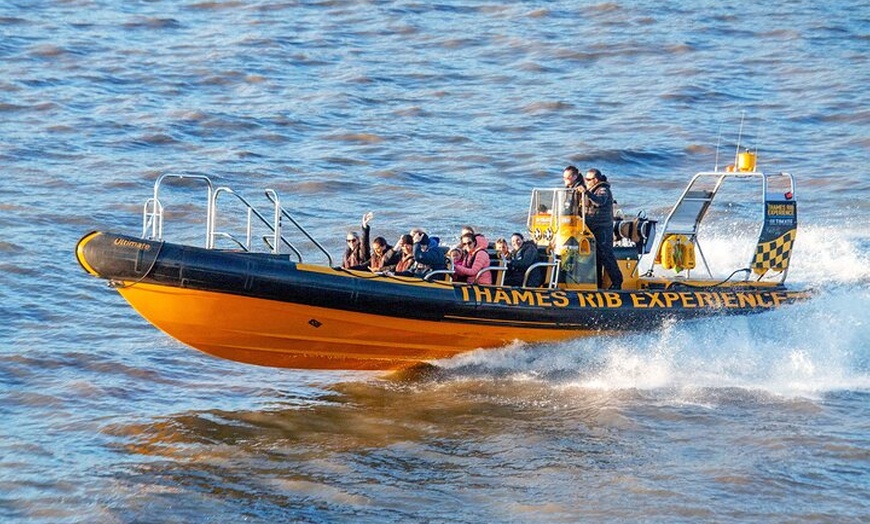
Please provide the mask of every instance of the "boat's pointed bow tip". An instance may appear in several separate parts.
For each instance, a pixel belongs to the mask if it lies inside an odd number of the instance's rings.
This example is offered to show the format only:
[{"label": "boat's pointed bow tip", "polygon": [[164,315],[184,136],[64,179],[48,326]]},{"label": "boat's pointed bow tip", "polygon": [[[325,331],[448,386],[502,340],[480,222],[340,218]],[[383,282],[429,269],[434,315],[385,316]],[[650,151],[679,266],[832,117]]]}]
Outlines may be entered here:
[{"label": "boat's pointed bow tip", "polygon": [[77,243],[75,251],[77,260],[83,269],[91,275],[99,277],[100,275],[89,263],[87,259],[86,250],[87,245],[95,238],[102,235],[103,233],[99,231],[91,231],[83,236]]}]

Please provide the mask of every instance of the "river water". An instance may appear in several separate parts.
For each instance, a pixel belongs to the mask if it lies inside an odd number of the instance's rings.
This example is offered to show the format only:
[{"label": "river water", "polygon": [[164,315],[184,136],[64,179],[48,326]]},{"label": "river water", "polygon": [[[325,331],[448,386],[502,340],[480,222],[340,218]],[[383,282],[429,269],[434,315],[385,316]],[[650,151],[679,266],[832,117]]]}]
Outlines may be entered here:
[{"label": "river water", "polygon": [[[870,516],[870,238],[867,232],[870,146],[870,10],[866,2],[617,2],[217,1],[0,0],[0,470],[0,522],[579,522],[866,522]],[[654,326],[647,332],[467,353],[423,373],[393,375],[268,369],[220,361],[180,345],[145,322],[113,291],[81,270],[72,254],[76,240],[93,228],[139,234],[143,204],[160,173],[200,172],[253,198],[271,186],[336,257],[364,211],[375,210],[374,229],[390,239],[419,224],[450,240],[468,222],[495,238],[523,228],[530,188],[558,185],[564,164],[602,168],[622,205],[661,217],[693,172],[729,163],[739,136],[742,145],[758,149],[760,169],[797,176],[800,226],[788,282],[818,290],[808,303],[753,317]],[[731,268],[746,262],[726,244],[758,217],[739,216],[710,233],[704,255]],[[188,234],[194,190],[180,189],[178,235]]]}]

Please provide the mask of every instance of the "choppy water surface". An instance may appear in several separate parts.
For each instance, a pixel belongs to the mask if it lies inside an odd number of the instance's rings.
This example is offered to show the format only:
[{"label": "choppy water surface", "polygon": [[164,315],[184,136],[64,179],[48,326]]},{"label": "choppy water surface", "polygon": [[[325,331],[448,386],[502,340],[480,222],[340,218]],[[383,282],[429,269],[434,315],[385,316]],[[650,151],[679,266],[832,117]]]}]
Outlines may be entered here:
[{"label": "choppy water surface", "polygon": [[[0,520],[12,522],[381,521],[521,522],[556,521],[862,522],[870,519],[870,292],[868,210],[870,12],[865,2],[659,5],[647,2],[117,2],[83,1],[0,2],[0,421]],[[80,270],[71,252],[77,239],[92,228],[139,233],[142,205],[159,173],[203,172],[253,198],[273,187],[337,257],[345,231],[367,210],[376,210],[375,231],[390,238],[417,224],[451,240],[461,224],[471,223],[495,237],[521,229],[531,188],[555,185],[564,164],[602,168],[626,208],[661,216],[693,172],[709,168],[729,162],[745,110],[744,144],[759,149],[761,169],[797,175],[801,225],[789,281],[820,291],[813,301],[757,317],[662,326],[652,332],[471,353],[442,363],[428,373],[398,375],[272,370],[220,361],[183,347],[144,322],[118,296]],[[709,232],[706,257],[739,267],[743,262],[725,243],[749,220]],[[181,203],[198,193],[182,188],[177,201],[178,234],[200,234],[187,221],[198,209]]]}]

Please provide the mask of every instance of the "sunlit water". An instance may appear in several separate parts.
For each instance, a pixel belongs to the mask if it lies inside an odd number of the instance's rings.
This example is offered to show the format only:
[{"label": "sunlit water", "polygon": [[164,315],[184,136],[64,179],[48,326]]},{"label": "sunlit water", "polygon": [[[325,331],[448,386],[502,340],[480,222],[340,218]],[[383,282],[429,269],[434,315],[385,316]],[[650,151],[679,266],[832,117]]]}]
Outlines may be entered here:
[{"label": "sunlit water", "polygon": [[[101,2],[0,2],[0,422],[0,522],[393,521],[505,522],[574,521],[861,522],[870,519],[870,236],[867,232],[870,147],[868,9],[865,2],[768,4],[608,2]],[[563,165],[597,166],[609,175],[622,206],[661,217],[693,172],[729,163],[745,111],[743,144],[758,149],[760,168],[797,175],[800,226],[789,277],[791,286],[817,290],[814,300],[759,316],[650,327],[648,332],[467,353],[423,372],[394,375],[276,370],[218,361],[170,340],[135,314],[116,293],[80,270],[72,253],[76,240],[92,228],[139,234],[143,204],[157,176],[168,171],[205,173],[254,199],[269,186],[337,257],[345,234],[365,211],[375,210],[374,231],[390,239],[416,225],[453,241],[460,224],[472,223],[494,238],[522,229],[531,188],[556,185]],[[725,270],[745,266],[747,255],[728,243],[756,218],[739,217],[705,233],[704,254]],[[183,188],[171,196],[179,234],[202,240],[191,222],[199,189]]]}]

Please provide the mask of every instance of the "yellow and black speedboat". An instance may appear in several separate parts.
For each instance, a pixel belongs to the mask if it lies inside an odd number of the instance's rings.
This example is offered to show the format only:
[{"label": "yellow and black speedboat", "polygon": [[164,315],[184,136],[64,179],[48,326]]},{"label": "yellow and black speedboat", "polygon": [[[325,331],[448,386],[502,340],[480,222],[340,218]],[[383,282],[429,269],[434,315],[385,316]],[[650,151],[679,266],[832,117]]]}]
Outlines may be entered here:
[{"label": "yellow and black speedboat", "polygon": [[[501,286],[502,266],[491,267],[494,285],[452,282],[449,272],[418,278],[336,268],[326,250],[282,207],[274,191],[265,191],[273,206],[268,218],[228,188],[215,188],[206,176],[164,174],[155,183],[153,196],[145,204],[141,237],[102,232],[87,233],[75,248],[78,260],[88,273],[107,280],[148,321],[183,343],[213,355],[245,363],[290,368],[381,370],[397,369],[479,348],[499,347],[514,341],[536,342],[555,341],[596,334],[658,328],[663,321],[762,312],[809,297],[809,292],[788,290],[784,284],[797,225],[793,177],[786,173],[769,175],[756,171],[753,162],[750,168],[697,173],[661,225],[641,217],[616,222],[616,254],[625,279],[621,290],[606,290],[608,282],[596,282],[595,240],[585,225],[584,212],[570,214],[571,189],[534,189],[528,215],[528,232],[538,245],[540,261],[529,269],[547,273],[541,286]],[[761,198],[759,235],[750,265],[723,278],[713,276],[701,249],[697,232],[717,194],[735,178],[741,187],[753,181]],[[183,178],[206,185],[206,240],[203,248],[163,240],[164,211],[160,188]],[[218,201],[230,198],[248,212],[243,235],[218,231]],[[303,263],[303,253],[282,230],[290,222],[309,247],[321,251],[327,262],[320,264]],[[253,252],[254,224],[263,229],[269,252]],[[654,258],[642,275],[639,265],[646,255]],[[215,243],[233,241],[232,250],[215,247]]]}]

